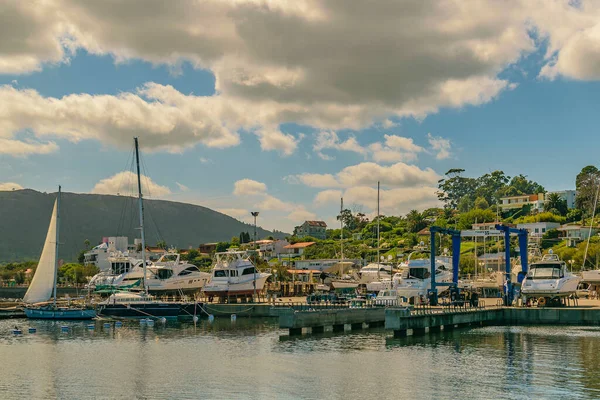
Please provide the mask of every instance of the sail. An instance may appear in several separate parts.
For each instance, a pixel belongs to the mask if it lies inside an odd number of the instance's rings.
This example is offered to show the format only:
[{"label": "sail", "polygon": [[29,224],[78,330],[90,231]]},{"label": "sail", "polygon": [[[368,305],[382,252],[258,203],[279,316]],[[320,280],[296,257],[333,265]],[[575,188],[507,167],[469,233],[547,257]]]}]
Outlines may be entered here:
[{"label": "sail", "polygon": [[35,303],[48,301],[52,295],[55,277],[56,247],[57,211],[57,202],[55,202],[51,219],[43,249],[35,274],[29,287],[24,297],[24,302],[29,303]]}]

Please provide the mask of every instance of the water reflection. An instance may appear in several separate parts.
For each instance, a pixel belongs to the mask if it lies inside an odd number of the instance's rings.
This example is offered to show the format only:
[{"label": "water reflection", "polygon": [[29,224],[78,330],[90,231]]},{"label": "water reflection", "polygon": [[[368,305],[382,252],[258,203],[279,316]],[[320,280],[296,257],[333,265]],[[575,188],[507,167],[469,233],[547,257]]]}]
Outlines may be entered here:
[{"label": "water reflection", "polygon": [[[240,318],[234,323],[228,318],[218,318],[212,323],[202,319],[198,324],[170,322],[163,326],[141,327],[137,321],[127,322],[121,327],[104,328],[102,322],[96,322],[94,330],[87,329],[87,322],[0,321],[0,356],[3,368],[0,383],[0,398],[205,398],[361,398],[370,397],[393,398],[455,398],[484,399],[505,397],[516,398],[596,398],[600,396],[600,328],[532,327],[489,327],[470,330],[459,330],[395,339],[383,329],[351,331],[290,337],[277,328],[277,320]],[[15,336],[10,332],[15,323],[23,329],[24,335]],[[37,334],[27,334],[28,326],[36,326]],[[70,326],[68,332],[62,334],[60,325]]]}]

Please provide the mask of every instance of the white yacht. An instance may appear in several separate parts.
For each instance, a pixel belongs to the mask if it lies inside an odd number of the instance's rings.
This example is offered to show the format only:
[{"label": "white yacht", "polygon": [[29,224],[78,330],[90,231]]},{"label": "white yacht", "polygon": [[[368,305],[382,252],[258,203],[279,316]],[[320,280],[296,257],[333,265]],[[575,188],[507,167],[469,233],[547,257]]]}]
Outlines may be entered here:
[{"label": "white yacht", "polygon": [[[180,254],[175,252],[170,252],[165,254],[157,261],[151,265],[147,265],[148,274],[146,282],[149,292],[159,294],[192,292],[196,292],[204,287],[211,277],[210,273],[200,271],[198,267],[181,260]],[[139,277],[143,276],[142,271]]]},{"label": "white yacht", "polygon": [[224,297],[231,296],[252,296],[254,292],[258,293],[264,289],[265,283],[268,278],[271,274],[258,271],[250,260],[248,252],[244,251],[229,251],[215,254],[216,258],[215,264],[213,268],[210,280],[203,288],[205,295],[210,296]]},{"label": "white yacht", "polygon": [[[407,262],[400,272],[395,274],[393,278],[394,286],[400,296],[405,298],[410,301],[411,297],[419,300],[420,296],[426,297],[428,292],[431,288],[431,276],[430,272],[431,268],[430,259],[411,259],[411,256],[415,253],[411,253]],[[442,256],[436,256],[435,262],[436,266],[436,283],[448,283],[452,282],[452,261],[450,257]]]},{"label": "white yacht", "polygon": [[[92,277],[88,285],[91,288],[98,290],[108,287],[119,288],[134,288],[142,286],[143,270],[143,264],[141,259],[136,259],[131,257],[126,253],[116,252],[108,258],[110,268],[106,271],[101,272]],[[150,277],[147,271],[147,277]]]},{"label": "white yacht", "polygon": [[525,279],[522,284],[521,289],[522,295],[528,297],[537,297],[546,299],[550,299],[568,296],[575,293],[581,279],[567,270],[566,263],[559,258],[558,255],[550,253],[543,256],[542,260],[531,264]]},{"label": "white yacht", "polygon": [[360,278],[359,283],[365,285],[369,283],[381,280],[387,278],[391,278],[392,272],[392,266],[388,264],[380,263],[371,263],[360,269],[358,274]]}]

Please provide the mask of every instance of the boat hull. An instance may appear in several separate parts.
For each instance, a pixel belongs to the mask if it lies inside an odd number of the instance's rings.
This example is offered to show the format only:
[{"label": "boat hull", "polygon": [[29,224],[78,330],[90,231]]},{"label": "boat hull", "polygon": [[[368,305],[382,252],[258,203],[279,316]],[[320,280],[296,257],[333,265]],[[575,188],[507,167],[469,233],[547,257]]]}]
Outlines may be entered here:
[{"label": "boat hull", "polygon": [[55,310],[51,309],[25,308],[24,311],[27,317],[31,319],[62,320],[87,320],[95,318],[97,315],[96,310],[90,309],[61,309]]},{"label": "boat hull", "polygon": [[157,302],[155,303],[127,304],[110,304],[101,306],[99,310],[99,314],[106,317],[127,318],[141,318],[154,317],[177,318],[180,312],[181,304],[177,303],[163,303]]},{"label": "boat hull", "polygon": [[557,283],[556,280],[540,281],[532,283],[528,281],[525,282],[521,288],[521,294],[528,297],[563,297],[575,294],[580,281],[579,278],[574,277]]},{"label": "boat hull", "polygon": [[263,290],[267,279],[271,275],[262,273],[256,278],[256,290],[254,287],[254,280],[252,279],[244,282],[234,283],[229,283],[225,281],[213,281],[205,285],[203,291],[206,296],[224,297],[231,296],[252,296],[256,291],[257,293]]}]

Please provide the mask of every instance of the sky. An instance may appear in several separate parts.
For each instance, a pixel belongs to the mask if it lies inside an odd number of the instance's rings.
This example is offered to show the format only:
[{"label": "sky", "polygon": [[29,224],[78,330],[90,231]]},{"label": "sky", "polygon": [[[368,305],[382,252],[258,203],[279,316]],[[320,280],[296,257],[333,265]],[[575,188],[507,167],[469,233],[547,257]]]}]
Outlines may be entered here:
[{"label": "sky", "polygon": [[0,190],[27,188],[53,193],[60,184],[66,192],[122,194],[135,193],[131,161],[133,137],[138,135],[143,156],[144,197],[200,204],[249,223],[252,211],[259,211],[258,225],[288,232],[305,220],[318,219],[335,226],[342,196],[346,207],[373,216],[377,207],[377,181],[381,181],[380,206],[383,215],[396,215],[440,205],[435,194],[438,180],[451,168],[463,168],[472,177],[500,169],[510,176],[524,174],[550,190],[573,189],[576,174],[585,166],[597,164],[600,141],[600,1],[387,1],[351,2],[335,0],[215,0],[166,2],[161,0],[96,1],[58,0],[28,1],[0,0]]}]

